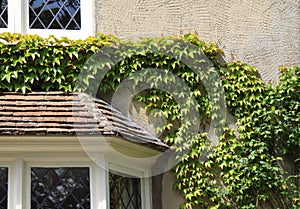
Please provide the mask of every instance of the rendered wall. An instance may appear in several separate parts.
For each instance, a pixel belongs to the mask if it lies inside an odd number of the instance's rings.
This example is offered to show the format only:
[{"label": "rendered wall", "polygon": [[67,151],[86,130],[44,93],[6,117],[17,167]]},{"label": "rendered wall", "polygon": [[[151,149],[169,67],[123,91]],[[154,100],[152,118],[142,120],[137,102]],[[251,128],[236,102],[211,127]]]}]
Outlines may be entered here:
[{"label": "rendered wall", "polygon": [[[203,0],[95,0],[96,22],[96,31],[106,34],[112,34],[120,37],[131,38],[144,37],[195,32],[195,30],[204,41],[215,42],[224,50],[226,61],[240,60],[258,68],[264,81],[272,80],[274,83],[278,78],[278,66],[289,64],[291,65],[300,64],[300,0],[211,0],[207,1]],[[179,208],[179,204],[183,201],[179,194],[172,190],[172,186],[174,179],[169,171],[162,176],[155,178],[153,193],[154,209],[174,209]],[[139,103],[131,109],[131,115],[133,119],[148,130],[153,131],[151,124],[151,118],[149,119],[146,112],[141,107]]]},{"label": "rendered wall", "polygon": [[227,61],[233,60],[240,60],[259,68],[263,78],[266,81],[279,78],[276,74],[278,66],[288,64],[300,64],[300,0],[211,0],[207,1],[203,0],[95,0],[96,22],[96,30],[102,33],[125,37],[150,36],[185,33],[196,31],[203,40],[208,41],[216,42],[224,49]]}]

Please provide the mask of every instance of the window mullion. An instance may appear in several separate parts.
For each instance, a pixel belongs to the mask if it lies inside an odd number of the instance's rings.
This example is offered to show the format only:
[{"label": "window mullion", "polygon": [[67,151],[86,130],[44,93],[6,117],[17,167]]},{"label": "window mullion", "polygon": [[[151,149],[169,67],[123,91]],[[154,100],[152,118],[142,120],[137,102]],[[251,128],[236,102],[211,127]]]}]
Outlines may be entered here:
[{"label": "window mullion", "polygon": [[146,178],[141,179],[142,199],[142,204],[145,209],[151,209],[152,207],[151,188],[151,178],[148,177]]},{"label": "window mullion", "polygon": [[24,197],[23,195],[25,190],[24,185],[24,176],[23,178],[24,170],[24,163],[22,159],[23,158],[17,158],[13,164],[10,168],[11,168],[9,172],[9,184],[8,203],[8,209],[24,209]]},{"label": "window mullion", "polygon": [[9,1],[13,4],[10,4],[11,10],[9,11],[12,11],[12,15],[9,15],[13,17],[13,32],[18,33],[24,34],[25,32],[25,27],[27,11],[25,1],[27,2],[27,0],[11,0]]},{"label": "window mullion", "polygon": [[106,166],[105,159],[104,155],[98,153],[94,160],[97,162],[97,165],[91,167],[91,193],[92,203],[91,208],[104,209],[109,209],[108,195],[108,191],[107,184],[108,186],[106,171]]}]

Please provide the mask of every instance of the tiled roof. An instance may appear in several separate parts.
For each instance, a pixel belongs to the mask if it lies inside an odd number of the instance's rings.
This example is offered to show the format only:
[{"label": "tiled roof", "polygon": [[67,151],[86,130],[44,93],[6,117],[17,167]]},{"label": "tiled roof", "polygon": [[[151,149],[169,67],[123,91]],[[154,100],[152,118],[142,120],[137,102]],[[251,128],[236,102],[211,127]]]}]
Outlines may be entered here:
[{"label": "tiled roof", "polygon": [[142,143],[147,146],[162,147],[168,147],[157,138],[129,119],[109,104],[102,100],[94,98],[86,94],[80,93],[46,92],[33,92],[25,95],[18,93],[7,92],[5,93],[0,93],[0,135],[73,135],[96,136],[118,136],[136,143]]}]

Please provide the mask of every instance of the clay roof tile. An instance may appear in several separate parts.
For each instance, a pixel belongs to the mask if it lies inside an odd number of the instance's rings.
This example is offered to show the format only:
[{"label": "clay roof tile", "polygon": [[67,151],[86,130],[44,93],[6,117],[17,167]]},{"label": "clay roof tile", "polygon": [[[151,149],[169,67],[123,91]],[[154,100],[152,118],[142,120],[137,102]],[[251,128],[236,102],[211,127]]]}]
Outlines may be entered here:
[{"label": "clay roof tile", "polygon": [[46,92],[33,92],[25,95],[18,93],[6,92],[0,94],[0,135],[70,135],[103,136],[118,136],[136,143],[142,143],[146,146],[151,146],[162,149],[166,149],[168,147],[159,139],[126,117],[119,111],[103,100],[97,99],[83,93]]}]

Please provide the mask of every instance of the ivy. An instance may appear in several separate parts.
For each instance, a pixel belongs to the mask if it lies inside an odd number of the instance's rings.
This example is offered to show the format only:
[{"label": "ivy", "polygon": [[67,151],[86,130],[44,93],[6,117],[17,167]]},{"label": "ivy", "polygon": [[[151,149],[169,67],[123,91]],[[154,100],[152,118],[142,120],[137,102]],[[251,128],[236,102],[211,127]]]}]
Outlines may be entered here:
[{"label": "ivy", "polygon": [[[175,37],[144,38],[136,42],[120,40],[112,36],[98,34],[98,38],[90,37],[84,40],[70,40],[66,38],[58,39],[53,36],[42,38],[36,35],[26,35],[3,33],[0,36],[0,91],[49,91],[53,90],[94,92],[99,98],[103,93],[120,91],[124,85],[136,93],[134,99],[144,103],[149,113],[158,118],[165,118],[166,122],[156,128],[163,141],[171,146],[176,153],[177,165],[172,169],[177,180],[174,186],[185,198],[186,202],[182,204],[181,208],[246,208],[300,208],[299,190],[300,182],[300,67],[280,67],[281,76],[275,88],[259,79],[258,69],[241,62],[226,63],[222,58],[222,51],[213,43],[205,43],[195,35],[191,34]],[[235,124],[229,124],[224,113],[232,114]],[[211,128],[218,139],[218,143],[209,143],[212,137]]]}]

